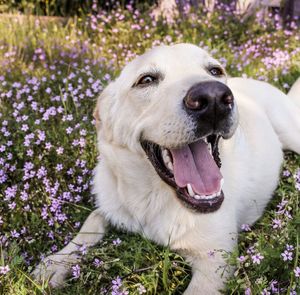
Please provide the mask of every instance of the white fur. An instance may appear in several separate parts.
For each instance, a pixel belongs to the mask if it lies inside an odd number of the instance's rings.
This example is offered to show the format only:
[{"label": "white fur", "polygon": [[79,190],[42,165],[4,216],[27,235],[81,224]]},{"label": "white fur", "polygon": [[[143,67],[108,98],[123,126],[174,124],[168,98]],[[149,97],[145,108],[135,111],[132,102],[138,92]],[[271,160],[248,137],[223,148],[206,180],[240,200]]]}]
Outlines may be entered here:
[{"label": "white fur", "polygon": [[[217,270],[224,262],[220,253],[216,252],[214,258],[208,255],[209,251],[221,250],[232,251],[237,242],[237,234],[242,224],[253,224],[262,214],[276,187],[283,158],[282,147],[300,153],[300,112],[292,100],[280,91],[267,83],[241,78],[220,79],[211,76],[205,68],[210,64],[220,64],[199,47],[188,44],[180,44],[172,46],[164,46],[156,48],[137,58],[125,67],[120,76],[105,89],[97,102],[96,117],[100,117],[98,124],[98,145],[101,158],[97,166],[94,180],[97,210],[88,219],[77,237],[67,246],[49,259],[61,262],[44,269],[40,264],[34,273],[37,278],[48,277],[58,272],[60,277],[54,275],[49,281],[55,285],[61,284],[69,269],[63,262],[76,261],[77,257],[73,252],[75,248],[69,245],[87,243],[91,246],[101,240],[106,220],[119,227],[139,233],[160,244],[167,245],[183,254],[192,265],[193,279],[184,294],[218,294],[218,290],[223,287],[223,282],[230,273],[221,278]],[[232,138],[220,142],[221,171],[225,180],[224,189],[225,199],[220,209],[213,213],[206,214],[196,213],[183,206],[176,196],[174,190],[159,177],[142,149],[139,140],[141,136],[164,146],[171,147],[194,139],[191,131],[194,127],[184,110],[180,106],[183,98],[188,89],[197,82],[215,79],[225,83],[232,89],[239,112],[239,124]],[[158,86],[139,89],[131,87],[141,73],[155,69],[163,73],[164,79]],[[87,234],[94,231],[99,235]]]}]

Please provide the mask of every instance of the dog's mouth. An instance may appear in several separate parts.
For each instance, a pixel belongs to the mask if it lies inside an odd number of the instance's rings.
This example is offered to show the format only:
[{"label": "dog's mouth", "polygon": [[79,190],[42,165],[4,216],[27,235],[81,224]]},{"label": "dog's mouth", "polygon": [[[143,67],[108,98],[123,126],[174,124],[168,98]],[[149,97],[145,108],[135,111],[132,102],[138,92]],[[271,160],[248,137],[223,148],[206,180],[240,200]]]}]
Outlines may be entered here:
[{"label": "dog's mouth", "polygon": [[223,178],[220,171],[221,163],[219,156],[218,144],[220,136],[213,134],[194,142],[177,148],[171,149],[165,148],[155,143],[142,139],[141,144],[154,168],[163,181],[174,188],[179,199],[188,207],[193,209],[198,212],[204,213],[213,212],[219,209],[224,199],[224,195],[222,190]]}]

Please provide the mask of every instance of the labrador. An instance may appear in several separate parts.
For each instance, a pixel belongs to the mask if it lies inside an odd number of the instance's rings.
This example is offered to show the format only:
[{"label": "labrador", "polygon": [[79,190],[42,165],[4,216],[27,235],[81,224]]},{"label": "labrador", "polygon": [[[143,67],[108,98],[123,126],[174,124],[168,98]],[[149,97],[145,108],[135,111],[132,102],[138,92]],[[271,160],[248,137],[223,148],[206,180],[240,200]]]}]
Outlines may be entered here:
[{"label": "labrador", "polygon": [[[299,89],[300,81],[293,88],[289,97],[268,83],[242,78],[229,78],[221,64],[205,51],[191,43],[157,47],[136,58],[125,67],[118,78],[107,86],[98,99],[95,113],[100,159],[95,170],[94,183],[94,192],[96,196],[96,208],[87,219],[76,237],[64,248],[56,254],[50,256],[33,271],[36,278],[50,278],[50,283],[55,286],[62,285],[73,263],[79,262],[78,245],[92,246],[99,242],[103,236],[107,223],[133,232],[137,232],[162,245],[166,245],[182,254],[191,265],[193,276],[184,295],[217,294],[224,286],[224,282],[232,271],[220,273],[225,264],[222,251],[232,251],[236,245],[238,232],[242,224],[253,224],[262,214],[278,183],[283,156],[283,148],[300,154],[300,93],[294,89]],[[212,251],[216,254],[212,257],[208,254]]]}]

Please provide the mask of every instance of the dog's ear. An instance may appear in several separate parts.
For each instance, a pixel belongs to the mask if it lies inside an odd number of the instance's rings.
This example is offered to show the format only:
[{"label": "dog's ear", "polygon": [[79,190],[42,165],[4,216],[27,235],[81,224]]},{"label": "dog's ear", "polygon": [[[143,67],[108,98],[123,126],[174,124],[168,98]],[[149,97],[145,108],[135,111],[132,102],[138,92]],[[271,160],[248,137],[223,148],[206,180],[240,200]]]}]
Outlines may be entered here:
[{"label": "dog's ear", "polygon": [[[107,118],[105,118],[106,114],[102,112],[110,108],[110,106],[113,100],[112,99],[114,95],[114,88],[113,86],[114,82],[112,82],[107,86],[106,86],[98,97],[97,99],[96,106],[93,113],[93,116],[95,120],[96,131],[97,129],[98,133],[105,121],[108,122]],[[106,100],[106,104],[102,102]],[[100,117],[100,113],[101,111],[101,115]]]},{"label": "dog's ear", "polygon": [[100,119],[99,110],[99,98],[98,98],[96,106],[93,113],[93,116],[95,120],[95,124],[97,131],[99,131],[101,123]]}]

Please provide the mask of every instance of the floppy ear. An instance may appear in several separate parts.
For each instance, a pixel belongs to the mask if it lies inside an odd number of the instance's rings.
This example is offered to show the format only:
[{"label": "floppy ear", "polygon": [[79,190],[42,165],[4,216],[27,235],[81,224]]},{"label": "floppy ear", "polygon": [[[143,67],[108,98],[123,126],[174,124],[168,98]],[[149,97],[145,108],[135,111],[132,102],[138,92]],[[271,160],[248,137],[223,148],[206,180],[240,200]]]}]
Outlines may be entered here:
[{"label": "floppy ear", "polygon": [[95,109],[94,108],[93,116],[96,122],[95,124],[97,132],[98,131],[99,131],[101,123],[99,113],[99,98],[98,98]]}]

